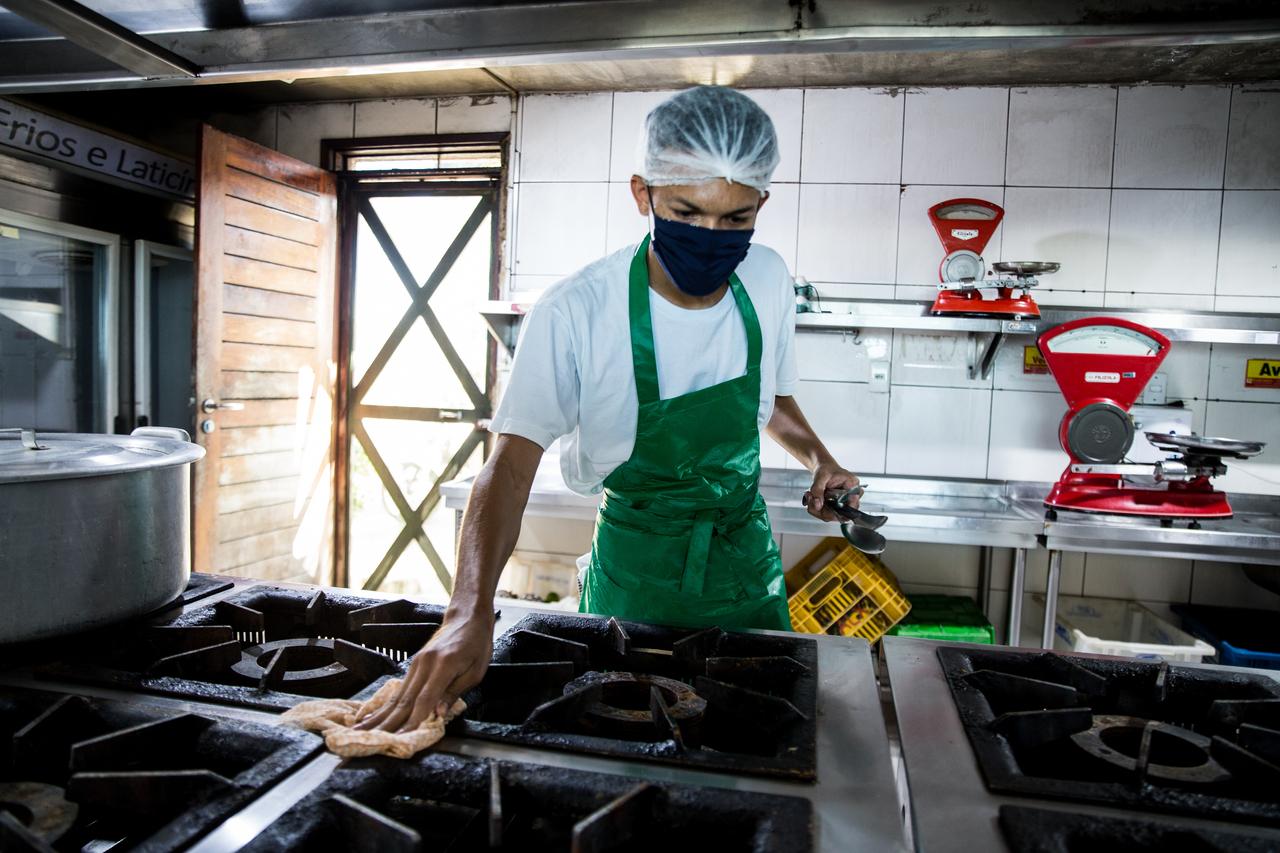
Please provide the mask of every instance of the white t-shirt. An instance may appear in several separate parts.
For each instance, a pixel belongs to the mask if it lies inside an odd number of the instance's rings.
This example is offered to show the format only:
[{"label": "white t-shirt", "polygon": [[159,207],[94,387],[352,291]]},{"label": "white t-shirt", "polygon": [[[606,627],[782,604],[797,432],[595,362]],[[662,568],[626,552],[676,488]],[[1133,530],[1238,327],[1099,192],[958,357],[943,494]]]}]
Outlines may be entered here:
[{"label": "white t-shirt", "polygon": [[[492,432],[519,435],[547,449],[561,438],[561,468],[567,486],[584,495],[600,493],[604,479],[630,457],[634,445],[638,408],[631,348],[628,305],[630,263],[637,247],[633,245],[595,262],[549,288],[525,318],[509,382],[491,425]],[[695,310],[680,308],[649,289],[660,397],[670,399],[744,375],[746,368],[746,336],[740,313],[730,291],[712,308]],[[759,425],[763,430],[772,413],[775,395],[793,395],[799,379],[794,350],[795,310],[793,282],[782,259],[774,250],[754,243],[736,271],[754,306],[762,331]]]}]

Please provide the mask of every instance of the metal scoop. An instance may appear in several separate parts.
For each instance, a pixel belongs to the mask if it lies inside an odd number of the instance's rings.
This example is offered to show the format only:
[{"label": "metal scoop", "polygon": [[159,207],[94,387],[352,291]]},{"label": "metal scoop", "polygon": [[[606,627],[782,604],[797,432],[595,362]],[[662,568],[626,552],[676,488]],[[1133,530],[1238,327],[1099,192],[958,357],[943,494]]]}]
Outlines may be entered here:
[{"label": "metal scoop", "polygon": [[863,494],[863,487],[859,486],[854,490],[826,496],[825,506],[846,520],[841,525],[842,534],[855,549],[870,555],[878,555],[886,551],[887,539],[876,531],[887,522],[888,516],[870,514],[847,504],[847,499],[851,496]]}]

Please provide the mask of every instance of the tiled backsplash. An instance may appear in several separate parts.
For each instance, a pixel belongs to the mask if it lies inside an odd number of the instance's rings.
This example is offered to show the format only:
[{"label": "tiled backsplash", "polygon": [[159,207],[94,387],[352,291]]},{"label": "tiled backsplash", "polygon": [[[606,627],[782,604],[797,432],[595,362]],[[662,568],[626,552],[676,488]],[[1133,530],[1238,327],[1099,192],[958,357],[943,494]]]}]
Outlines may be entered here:
[{"label": "tiled backsplash", "polygon": [[[1273,86],[1027,88],[750,90],[775,121],[783,157],[755,239],[778,250],[797,274],[808,279],[833,311],[852,298],[932,300],[942,249],[925,213],[928,207],[949,197],[975,196],[1004,205],[1007,214],[985,252],[987,258],[1060,260],[1062,272],[1042,279],[1041,304],[1100,308],[1175,308],[1280,313],[1280,106],[1280,90]],[[867,330],[862,336],[801,331],[802,408],[845,464],[861,472],[1053,480],[1066,462],[1055,437],[1064,404],[1050,376],[1023,374],[1023,342],[1015,340],[1003,349],[990,378],[968,379],[975,341],[968,336]],[[511,290],[535,293],[594,258],[637,240],[647,228],[627,190],[644,116],[667,92],[532,96],[521,98],[513,176],[516,217],[508,260]],[[1278,349],[1178,343],[1165,363],[1169,399],[1192,410],[1194,429],[1273,442],[1265,456],[1232,468],[1228,489],[1280,494],[1279,392],[1244,387],[1244,359],[1278,356]],[[868,386],[868,361],[890,361],[890,385],[880,389]],[[793,465],[772,445],[765,450],[766,464]]]}]

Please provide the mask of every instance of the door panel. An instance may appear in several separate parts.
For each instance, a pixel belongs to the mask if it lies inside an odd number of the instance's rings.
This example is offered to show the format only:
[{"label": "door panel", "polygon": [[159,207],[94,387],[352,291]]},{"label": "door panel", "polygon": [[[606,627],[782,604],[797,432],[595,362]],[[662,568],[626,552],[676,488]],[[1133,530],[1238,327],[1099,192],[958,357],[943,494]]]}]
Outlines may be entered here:
[{"label": "door panel", "polygon": [[332,174],[208,127],[203,128],[197,234],[196,398],[237,407],[197,412],[198,438],[208,454],[196,468],[195,521],[195,567],[200,570],[271,579],[326,583],[332,579],[333,527],[333,412],[336,191]]}]

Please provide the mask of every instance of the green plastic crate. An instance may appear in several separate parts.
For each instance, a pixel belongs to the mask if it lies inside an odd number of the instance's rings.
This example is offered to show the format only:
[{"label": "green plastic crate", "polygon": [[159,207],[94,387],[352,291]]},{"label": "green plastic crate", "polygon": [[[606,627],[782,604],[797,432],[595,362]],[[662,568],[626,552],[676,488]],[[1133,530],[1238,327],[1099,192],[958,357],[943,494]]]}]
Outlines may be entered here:
[{"label": "green plastic crate", "polygon": [[910,597],[911,610],[902,621],[889,630],[890,635],[942,641],[987,644],[994,644],[994,628],[974,602],[965,596],[919,595]]}]

